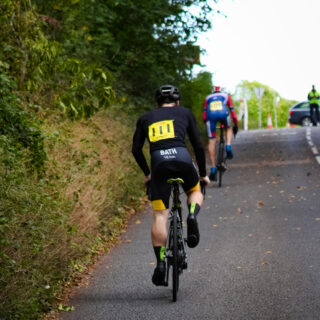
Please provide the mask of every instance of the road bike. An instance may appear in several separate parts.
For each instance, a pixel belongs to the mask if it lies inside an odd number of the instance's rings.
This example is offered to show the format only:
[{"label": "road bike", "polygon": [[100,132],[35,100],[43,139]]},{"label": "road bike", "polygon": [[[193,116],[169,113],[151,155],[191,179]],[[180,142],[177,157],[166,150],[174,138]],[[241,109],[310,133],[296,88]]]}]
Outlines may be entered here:
[{"label": "road bike", "polygon": [[[177,302],[177,296],[179,288],[179,278],[188,265],[187,259],[186,248],[187,239],[183,237],[182,209],[181,205],[180,196],[179,185],[185,182],[180,178],[172,178],[166,181],[172,186],[172,207],[169,214],[168,235],[165,250],[166,272],[165,280],[165,284],[167,287],[169,283],[169,279],[170,271],[172,274],[172,298],[173,302]],[[202,193],[205,195],[205,187],[203,182],[201,180],[200,184]]]},{"label": "road bike", "polygon": [[165,281],[165,285],[168,287],[169,281],[170,268],[172,272],[172,298],[174,302],[177,300],[177,295],[179,288],[179,277],[182,273],[184,269],[187,269],[186,239],[183,236],[182,211],[180,198],[179,185],[185,182],[180,178],[173,178],[166,181],[172,185],[172,209],[170,210],[169,217],[168,235],[165,250],[166,272]]},{"label": "road bike", "polygon": [[[172,206],[169,213],[168,224],[168,234],[165,249],[165,259],[166,265],[165,286],[169,286],[170,271],[171,272],[172,292],[172,298],[173,302],[177,302],[177,296],[179,288],[179,278],[182,273],[188,267],[186,249],[187,239],[183,237],[182,209],[181,205],[179,185],[184,183],[183,179],[179,178],[172,178],[167,180],[167,183],[171,184],[172,188]],[[204,182],[200,181],[201,191],[205,197],[205,187]],[[150,192],[150,186],[148,183],[147,188],[147,193],[149,200],[151,199]]]},{"label": "road bike", "polygon": [[216,165],[218,180],[218,184],[220,188],[222,184],[222,176],[227,169],[226,160],[227,158],[225,152],[225,126],[224,124],[220,124],[220,137],[218,145],[218,151],[216,161]]}]

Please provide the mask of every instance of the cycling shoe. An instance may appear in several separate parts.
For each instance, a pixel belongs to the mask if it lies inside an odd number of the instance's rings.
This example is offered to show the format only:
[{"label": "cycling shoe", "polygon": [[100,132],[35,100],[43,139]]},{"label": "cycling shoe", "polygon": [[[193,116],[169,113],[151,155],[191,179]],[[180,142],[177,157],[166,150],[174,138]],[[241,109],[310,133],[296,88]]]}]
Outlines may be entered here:
[{"label": "cycling shoe", "polygon": [[193,248],[197,246],[199,242],[200,238],[199,230],[198,227],[198,223],[196,217],[195,218],[194,214],[189,214],[187,220],[187,243],[190,248]]},{"label": "cycling shoe", "polygon": [[210,181],[216,181],[217,179],[216,174],[217,172],[215,167],[212,167],[211,170],[209,177]]},{"label": "cycling shoe", "polygon": [[154,285],[159,286],[164,286],[165,284],[165,283],[166,265],[164,261],[160,261],[160,262],[157,266],[154,271],[154,273],[152,277],[152,281]]},{"label": "cycling shoe", "polygon": [[226,148],[227,159],[232,159],[233,157],[233,153],[231,147],[231,145],[227,145]]}]

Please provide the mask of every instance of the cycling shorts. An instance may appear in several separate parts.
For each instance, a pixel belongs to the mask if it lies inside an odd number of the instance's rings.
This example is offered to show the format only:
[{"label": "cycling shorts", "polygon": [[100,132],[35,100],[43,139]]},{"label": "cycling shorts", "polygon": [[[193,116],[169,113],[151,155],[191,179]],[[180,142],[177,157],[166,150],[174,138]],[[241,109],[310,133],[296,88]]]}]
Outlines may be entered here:
[{"label": "cycling shorts", "polygon": [[211,117],[211,119],[206,121],[206,127],[209,140],[210,139],[212,139],[216,137],[216,126],[217,122],[220,122],[220,124],[223,124],[228,127],[231,127],[231,121],[229,113],[224,115],[219,115],[216,117]]},{"label": "cycling shorts", "polygon": [[173,148],[161,150],[156,150],[151,153],[151,180],[150,184],[151,192],[151,200],[154,210],[164,210],[169,208],[169,203],[171,191],[171,185],[166,181],[171,178],[181,178],[184,182],[182,186],[185,192],[188,193],[192,191],[200,190],[199,176],[197,170],[187,149],[183,147],[173,147]]}]

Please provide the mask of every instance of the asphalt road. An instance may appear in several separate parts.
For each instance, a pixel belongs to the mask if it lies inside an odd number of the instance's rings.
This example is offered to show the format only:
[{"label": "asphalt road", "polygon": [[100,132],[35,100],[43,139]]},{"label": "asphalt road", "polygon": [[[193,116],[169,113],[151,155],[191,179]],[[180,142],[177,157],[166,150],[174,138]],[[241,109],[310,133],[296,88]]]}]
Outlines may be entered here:
[{"label": "asphalt road", "polygon": [[199,246],[188,250],[189,266],[182,276],[177,303],[172,302],[170,288],[152,286],[151,278],[155,260],[150,239],[150,228],[153,215],[149,209],[134,217],[120,243],[108,254],[102,258],[92,276],[90,285],[80,288],[69,302],[76,310],[61,314],[62,320],[151,319],[230,319],[234,320],[265,319],[320,319],[320,155],[320,128],[297,128],[291,129],[240,132],[234,142],[233,147],[235,158],[229,162],[229,169],[224,175],[221,189],[215,184],[207,188],[207,196],[199,216],[201,238]]}]

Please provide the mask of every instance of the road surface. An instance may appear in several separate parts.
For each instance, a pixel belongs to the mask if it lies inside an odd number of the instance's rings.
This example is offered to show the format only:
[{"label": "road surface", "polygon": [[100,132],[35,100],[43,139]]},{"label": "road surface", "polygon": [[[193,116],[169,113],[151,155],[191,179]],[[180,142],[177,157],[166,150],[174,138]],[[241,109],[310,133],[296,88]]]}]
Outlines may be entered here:
[{"label": "road surface", "polygon": [[240,132],[232,147],[236,158],[229,162],[229,169],[223,177],[223,185],[220,189],[215,183],[207,189],[207,196],[199,216],[201,237],[199,246],[188,250],[189,267],[182,275],[177,303],[172,303],[170,288],[152,286],[151,278],[155,260],[150,240],[150,228],[152,221],[152,212],[146,210],[133,218],[119,245],[101,259],[91,278],[90,285],[78,289],[69,302],[76,310],[59,315],[64,320],[151,319],[230,319],[234,320],[281,319],[320,319],[320,154],[320,128],[293,128],[287,129]]}]

